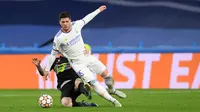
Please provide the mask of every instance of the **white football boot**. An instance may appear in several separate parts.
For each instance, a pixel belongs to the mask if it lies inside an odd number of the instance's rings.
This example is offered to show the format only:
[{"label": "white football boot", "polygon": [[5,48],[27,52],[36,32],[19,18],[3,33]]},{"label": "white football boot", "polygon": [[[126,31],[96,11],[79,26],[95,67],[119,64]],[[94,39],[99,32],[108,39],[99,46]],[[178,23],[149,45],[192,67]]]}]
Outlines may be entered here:
[{"label": "white football boot", "polygon": [[111,94],[118,96],[120,98],[124,98],[122,99],[126,98],[126,94],[121,91],[118,90],[112,91],[108,89],[108,92]]},{"label": "white football boot", "polygon": [[122,107],[122,106],[119,101],[115,100],[113,103],[115,107]]}]

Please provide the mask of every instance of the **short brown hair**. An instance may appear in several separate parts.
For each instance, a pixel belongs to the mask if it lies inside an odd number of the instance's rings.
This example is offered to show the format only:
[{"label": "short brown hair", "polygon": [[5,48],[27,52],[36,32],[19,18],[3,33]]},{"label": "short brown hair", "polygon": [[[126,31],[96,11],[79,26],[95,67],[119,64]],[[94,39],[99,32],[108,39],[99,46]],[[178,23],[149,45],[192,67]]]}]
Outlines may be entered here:
[{"label": "short brown hair", "polygon": [[61,20],[63,18],[67,18],[71,19],[71,16],[69,12],[63,11],[65,12],[61,12],[59,15],[59,20]]}]

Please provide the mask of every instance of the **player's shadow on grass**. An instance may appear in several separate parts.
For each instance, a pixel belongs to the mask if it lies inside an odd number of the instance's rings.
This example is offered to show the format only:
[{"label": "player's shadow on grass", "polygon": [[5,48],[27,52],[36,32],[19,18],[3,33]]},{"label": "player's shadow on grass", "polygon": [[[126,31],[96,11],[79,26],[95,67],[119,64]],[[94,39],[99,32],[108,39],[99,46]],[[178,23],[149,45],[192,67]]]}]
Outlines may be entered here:
[{"label": "player's shadow on grass", "polygon": [[[81,107],[65,107],[61,105],[55,105],[50,108],[113,108],[115,106],[111,105],[100,105],[97,107],[92,107],[94,106],[88,107],[89,106]],[[122,108],[123,108],[123,107],[122,106]]]}]

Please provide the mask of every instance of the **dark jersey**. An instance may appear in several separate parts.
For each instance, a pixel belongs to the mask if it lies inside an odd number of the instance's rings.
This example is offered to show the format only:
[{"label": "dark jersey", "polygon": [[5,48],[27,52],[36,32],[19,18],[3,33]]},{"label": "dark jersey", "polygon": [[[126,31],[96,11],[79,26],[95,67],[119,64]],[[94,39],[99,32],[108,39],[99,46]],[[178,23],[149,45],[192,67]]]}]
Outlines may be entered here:
[{"label": "dark jersey", "polygon": [[75,81],[76,78],[78,78],[78,76],[74,70],[73,70],[68,61],[67,58],[60,56],[58,59],[57,57],[53,64],[51,68],[52,71],[52,69],[56,72],[57,78],[57,84],[58,82],[57,88],[60,88],[61,84],[65,81],[68,80]]}]

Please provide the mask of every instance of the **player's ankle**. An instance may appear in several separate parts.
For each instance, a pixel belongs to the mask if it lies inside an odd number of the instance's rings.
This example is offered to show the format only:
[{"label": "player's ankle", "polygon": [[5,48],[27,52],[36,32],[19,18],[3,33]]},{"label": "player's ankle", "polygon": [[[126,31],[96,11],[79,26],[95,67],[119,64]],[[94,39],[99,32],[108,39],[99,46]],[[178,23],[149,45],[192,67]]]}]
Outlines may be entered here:
[{"label": "player's ankle", "polygon": [[110,102],[114,103],[114,102],[118,101],[116,99],[112,97],[110,100]]},{"label": "player's ankle", "polygon": [[114,88],[110,88],[110,91],[114,93],[116,92],[116,89]]},{"label": "player's ankle", "polygon": [[110,93],[115,93],[116,91],[116,89],[114,88],[109,88],[106,90]]}]

